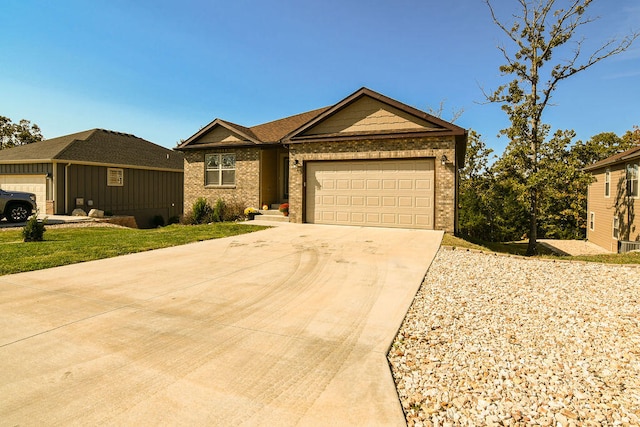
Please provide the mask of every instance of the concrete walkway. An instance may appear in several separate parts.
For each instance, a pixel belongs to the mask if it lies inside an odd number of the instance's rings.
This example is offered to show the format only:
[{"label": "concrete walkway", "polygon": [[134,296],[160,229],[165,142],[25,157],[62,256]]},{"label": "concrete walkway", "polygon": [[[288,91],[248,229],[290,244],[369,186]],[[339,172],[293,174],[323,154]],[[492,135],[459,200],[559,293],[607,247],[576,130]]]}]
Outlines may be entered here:
[{"label": "concrete walkway", "polygon": [[591,242],[584,240],[567,240],[545,239],[539,239],[538,242],[560,255],[567,256],[589,255],[608,254],[613,253]]},{"label": "concrete walkway", "polygon": [[290,224],[256,233],[47,270],[0,277],[0,425],[404,425],[404,419],[385,355],[440,243],[442,232]]}]

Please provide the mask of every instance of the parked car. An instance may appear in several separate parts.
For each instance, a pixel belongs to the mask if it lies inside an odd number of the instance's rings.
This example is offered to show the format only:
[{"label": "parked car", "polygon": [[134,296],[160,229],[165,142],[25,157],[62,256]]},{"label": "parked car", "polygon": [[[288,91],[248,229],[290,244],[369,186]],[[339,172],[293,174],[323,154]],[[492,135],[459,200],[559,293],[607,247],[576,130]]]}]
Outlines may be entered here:
[{"label": "parked car", "polygon": [[37,208],[36,201],[36,195],[32,193],[0,190],[0,218],[5,217],[10,222],[23,222],[27,220]]}]

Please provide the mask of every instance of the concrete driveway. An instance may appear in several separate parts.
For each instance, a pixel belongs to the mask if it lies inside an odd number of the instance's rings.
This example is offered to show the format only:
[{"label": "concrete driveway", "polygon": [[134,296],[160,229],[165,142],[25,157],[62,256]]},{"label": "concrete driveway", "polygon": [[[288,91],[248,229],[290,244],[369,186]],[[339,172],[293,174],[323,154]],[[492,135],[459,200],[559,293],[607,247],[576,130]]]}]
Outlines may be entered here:
[{"label": "concrete driveway", "polygon": [[442,232],[411,230],[290,224],[250,234],[35,272],[0,277],[0,425],[404,425],[404,419],[385,355],[440,243]]}]

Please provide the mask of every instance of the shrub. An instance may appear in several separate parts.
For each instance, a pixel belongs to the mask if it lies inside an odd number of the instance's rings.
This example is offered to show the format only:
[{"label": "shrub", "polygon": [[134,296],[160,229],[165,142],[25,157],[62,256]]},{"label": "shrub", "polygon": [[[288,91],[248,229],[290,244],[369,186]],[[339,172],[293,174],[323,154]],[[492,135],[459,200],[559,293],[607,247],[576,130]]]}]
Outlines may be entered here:
[{"label": "shrub", "polygon": [[178,224],[182,221],[181,220],[180,216],[175,215],[177,216],[173,216],[168,219],[168,223],[169,225],[174,224]]},{"label": "shrub", "polygon": [[232,201],[230,202],[226,202],[224,210],[223,221],[235,221],[244,219],[244,206],[246,205],[240,203],[236,201]]},{"label": "shrub", "polygon": [[220,199],[217,199],[216,203],[213,209],[213,214],[212,216],[213,222],[222,222],[224,219],[226,205],[223,199],[219,198]]},{"label": "shrub", "polygon": [[155,215],[151,220],[151,224],[153,228],[163,227],[165,224],[164,218],[162,215],[158,214],[159,215]]},{"label": "shrub", "polygon": [[46,217],[43,221],[39,221],[37,217],[38,213],[37,212],[29,218],[27,222],[22,231],[22,234],[25,242],[44,241],[43,236],[46,229],[45,230]]},{"label": "shrub", "polygon": [[207,202],[206,198],[200,197],[194,203],[192,209],[193,224],[201,224],[209,222],[211,218],[212,214],[212,210],[211,206]]}]

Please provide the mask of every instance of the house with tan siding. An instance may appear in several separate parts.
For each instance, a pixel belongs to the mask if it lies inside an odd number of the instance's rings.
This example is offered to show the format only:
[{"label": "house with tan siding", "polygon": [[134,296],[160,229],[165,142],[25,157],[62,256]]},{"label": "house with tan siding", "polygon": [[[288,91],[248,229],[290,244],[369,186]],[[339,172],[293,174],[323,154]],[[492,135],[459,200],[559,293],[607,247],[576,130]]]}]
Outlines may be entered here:
[{"label": "house with tan siding", "polygon": [[587,236],[588,240],[612,252],[624,252],[640,248],[640,218],[636,209],[640,208],[639,197],[639,182],[640,146],[638,146],[595,163],[584,169],[593,175],[594,179],[588,188],[587,203]]},{"label": "house with tan siding", "polygon": [[436,229],[453,233],[457,227],[458,170],[463,166],[467,140],[467,130],[366,88],[362,88],[333,105],[249,128],[223,119],[216,119],[175,148],[185,154],[184,167],[185,176],[184,205],[187,210],[201,196],[213,203],[219,199],[255,208],[289,202],[289,218],[292,222],[325,224]]}]

